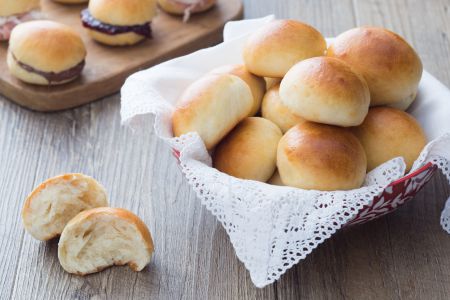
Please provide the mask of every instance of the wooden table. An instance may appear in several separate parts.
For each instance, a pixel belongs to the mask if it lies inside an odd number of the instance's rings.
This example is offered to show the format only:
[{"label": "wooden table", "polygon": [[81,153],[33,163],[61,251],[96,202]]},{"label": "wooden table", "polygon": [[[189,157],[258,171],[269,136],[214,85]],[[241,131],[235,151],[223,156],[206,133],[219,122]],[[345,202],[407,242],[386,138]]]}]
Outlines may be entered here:
[{"label": "wooden table", "polygon": [[[154,137],[150,124],[147,132],[134,134],[128,129],[120,126],[119,94],[78,109],[50,114],[30,112],[0,97],[0,286],[2,299],[281,299],[398,299],[450,299],[450,237],[440,229],[439,216],[450,190],[443,176],[437,175],[414,201],[394,213],[371,223],[342,230],[289,272],[278,282],[264,289],[254,287],[245,268],[237,259],[225,232],[206,209],[202,207],[182,176],[168,148]],[[144,219],[153,233],[156,249],[152,264],[141,273],[135,273],[126,267],[115,267],[87,277],[72,276],[63,271],[57,260],[57,241],[46,243],[37,242],[24,232],[20,218],[20,210],[25,197],[39,183],[50,176],[71,171],[83,172],[94,176],[107,187],[112,205],[132,210]],[[330,37],[357,25],[368,24],[385,26],[405,36],[416,47],[427,69],[450,87],[450,0],[279,0],[245,0],[246,17],[251,18],[270,14],[302,20],[315,26]]]}]

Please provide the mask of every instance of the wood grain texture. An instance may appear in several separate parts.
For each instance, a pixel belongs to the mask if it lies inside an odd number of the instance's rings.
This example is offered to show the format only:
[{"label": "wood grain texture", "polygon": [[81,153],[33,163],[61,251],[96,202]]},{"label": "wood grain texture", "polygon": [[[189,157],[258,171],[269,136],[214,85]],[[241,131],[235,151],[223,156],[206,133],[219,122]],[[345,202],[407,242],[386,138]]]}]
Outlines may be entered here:
[{"label": "wood grain texture", "polygon": [[24,83],[17,79],[9,73],[6,63],[7,43],[1,43],[0,51],[0,93],[25,107],[40,111],[54,111],[79,106],[119,91],[125,80],[131,74],[168,59],[189,53],[195,50],[216,44],[222,40],[223,25],[230,20],[240,19],[242,15],[242,4],[240,0],[219,0],[217,5],[209,11],[205,13],[194,15],[187,24],[183,24],[181,16],[172,16],[161,11],[152,22],[152,38],[131,47],[112,47],[99,44],[91,38],[81,24],[80,19],[80,12],[87,5],[62,5],[49,0],[41,0],[42,12],[46,18],[60,22],[70,26],[78,31],[82,37],[87,49],[86,65],[80,78],[70,83],[56,86],[37,86]]},{"label": "wood grain texture", "polygon": [[[255,288],[242,264],[238,261],[224,230],[200,204],[182,176],[166,146],[154,137],[149,123],[147,132],[133,132],[120,126],[119,96],[115,95],[74,110],[48,114],[27,111],[0,97],[0,265],[1,299],[450,299],[450,238],[439,226],[439,216],[450,190],[443,176],[437,175],[414,200],[397,211],[376,221],[342,230],[322,245],[302,262],[286,273],[280,281],[264,289]],[[115,267],[87,277],[79,277],[66,274],[59,265],[57,258],[57,242],[39,243],[23,231],[19,216],[22,203],[32,188],[48,177],[68,171],[87,173],[94,176],[107,187],[112,205],[129,209],[138,214],[149,226],[153,234],[156,250],[152,263],[142,273],[135,273],[125,267]],[[395,30],[412,42],[423,59],[426,69],[450,87],[450,12],[450,0],[366,0],[313,0],[245,0],[246,17],[258,17],[273,13],[278,16],[299,19],[312,24],[329,37],[359,24],[382,25]]]}]

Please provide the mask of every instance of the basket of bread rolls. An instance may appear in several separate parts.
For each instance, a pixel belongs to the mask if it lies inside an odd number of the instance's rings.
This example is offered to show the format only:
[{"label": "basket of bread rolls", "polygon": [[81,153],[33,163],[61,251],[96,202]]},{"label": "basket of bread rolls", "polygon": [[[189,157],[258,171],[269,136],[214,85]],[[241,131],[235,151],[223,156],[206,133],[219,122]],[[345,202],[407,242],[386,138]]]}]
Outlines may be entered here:
[{"label": "basket of bread rolls", "polygon": [[[148,114],[154,123],[154,133],[167,143],[178,161],[182,173],[206,208],[219,220],[227,232],[239,259],[245,264],[255,285],[260,288],[275,281],[288,269],[303,259],[321,243],[342,227],[370,221],[392,211],[414,197],[439,169],[450,179],[450,90],[424,70],[419,54],[404,38],[388,29],[370,26],[353,28],[327,40],[314,26],[295,20],[277,20],[270,16],[260,19],[231,22],[225,27],[223,43],[162,64],[132,75],[122,87],[122,122],[141,130],[150,130],[144,120]],[[448,213],[444,210],[441,221],[444,229],[448,228]]]}]

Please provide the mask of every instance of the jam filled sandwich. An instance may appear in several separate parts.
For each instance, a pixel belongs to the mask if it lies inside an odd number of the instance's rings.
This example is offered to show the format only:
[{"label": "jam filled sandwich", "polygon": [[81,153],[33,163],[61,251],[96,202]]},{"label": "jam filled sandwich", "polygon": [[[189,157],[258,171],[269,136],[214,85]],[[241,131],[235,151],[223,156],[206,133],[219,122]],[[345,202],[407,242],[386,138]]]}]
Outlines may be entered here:
[{"label": "jam filled sandwich", "polygon": [[59,85],[73,80],[80,76],[85,64],[86,51],[82,40],[78,33],[68,26],[56,22],[40,20],[42,21],[32,21],[20,24],[12,30],[7,57],[8,68],[13,75],[23,81],[28,83],[40,85]]},{"label": "jam filled sandwich", "polygon": [[17,25],[23,22],[33,20],[38,16],[39,0],[10,0],[12,1],[0,0],[0,41],[4,41],[9,40],[12,29]]},{"label": "jam filled sandwich", "polygon": [[151,22],[156,14],[157,4],[156,0],[90,0],[88,9],[82,11],[81,18],[83,26],[87,28],[92,38],[101,43],[108,45],[116,46],[133,45],[147,38],[151,38]]}]

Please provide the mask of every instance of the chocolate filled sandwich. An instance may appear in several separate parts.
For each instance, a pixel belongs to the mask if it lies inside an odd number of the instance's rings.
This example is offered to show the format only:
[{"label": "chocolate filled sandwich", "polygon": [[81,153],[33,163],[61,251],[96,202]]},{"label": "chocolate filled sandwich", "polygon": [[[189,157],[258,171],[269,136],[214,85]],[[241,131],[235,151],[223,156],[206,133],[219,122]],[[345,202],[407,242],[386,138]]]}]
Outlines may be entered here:
[{"label": "chocolate filled sandwich", "polygon": [[40,85],[57,85],[69,82],[80,76],[85,64],[86,51],[82,40],[78,33],[68,26],[52,21],[32,21],[16,26],[12,32],[7,57],[8,68],[13,75],[24,82]]},{"label": "chocolate filled sandwich", "polygon": [[157,3],[156,0],[90,0],[89,7],[81,12],[81,20],[84,27],[86,28],[93,39],[101,43],[108,45],[116,46],[133,45],[147,38],[151,38],[151,22],[156,14]]},{"label": "chocolate filled sandwich", "polygon": [[14,0],[8,1],[4,0],[0,0],[0,41],[5,41],[9,39],[12,29],[19,24],[28,21],[38,18],[39,16],[38,10],[39,6],[39,0]]}]

